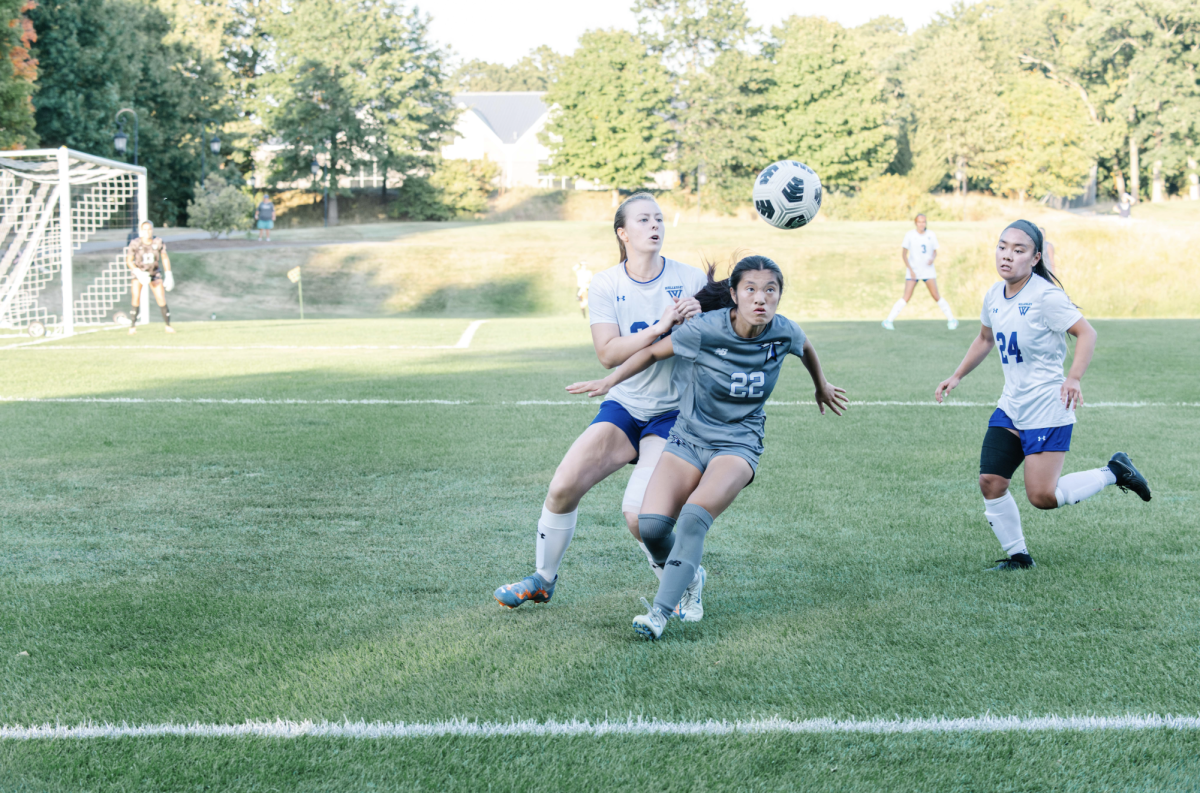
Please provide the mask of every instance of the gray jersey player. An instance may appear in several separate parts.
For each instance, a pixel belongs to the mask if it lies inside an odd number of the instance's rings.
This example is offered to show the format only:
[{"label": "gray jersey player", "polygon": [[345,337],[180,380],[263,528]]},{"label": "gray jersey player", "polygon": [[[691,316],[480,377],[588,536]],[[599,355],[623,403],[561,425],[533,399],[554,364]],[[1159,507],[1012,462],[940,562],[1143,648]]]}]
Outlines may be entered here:
[{"label": "gray jersey player", "polygon": [[700,565],[704,538],[714,519],[730,505],[743,488],[753,480],[762,448],[765,419],[763,408],[776,383],[782,362],[788,353],[798,355],[814,381],[817,405],[823,415],[827,406],[838,416],[847,406],[845,392],[826,381],[815,351],[799,326],[776,313],[784,278],[777,264],[764,256],[749,256],[736,263],[727,281],[715,282],[711,266],[707,286],[696,296],[706,313],[683,323],[666,337],[634,355],[603,380],[572,384],[568,392],[598,396],[658,361],[678,356],[675,379],[682,392],[680,412],[662,457],[651,478],[638,522],[642,540],[665,569],[653,604],[646,603],[647,613],[634,618],[633,625],[638,634],[657,640],[672,615],[686,619],[689,608],[701,606],[680,600],[695,575],[704,575]]}]

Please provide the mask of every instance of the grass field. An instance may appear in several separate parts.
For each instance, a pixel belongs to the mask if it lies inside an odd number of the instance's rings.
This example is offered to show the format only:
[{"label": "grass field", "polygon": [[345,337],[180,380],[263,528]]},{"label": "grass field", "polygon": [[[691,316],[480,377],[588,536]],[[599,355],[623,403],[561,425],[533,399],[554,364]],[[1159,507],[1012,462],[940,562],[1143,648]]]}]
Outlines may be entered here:
[{"label": "grass field", "polygon": [[[172,337],[153,324],[135,337],[109,331],[1,351],[0,426],[7,452],[0,461],[0,725],[226,723],[276,719],[384,722],[602,720],[871,719],[1048,715],[1200,714],[1200,595],[1195,538],[1200,525],[1200,412],[1195,363],[1200,321],[1098,320],[1099,350],[1083,389],[1089,402],[1146,404],[1084,408],[1066,468],[1097,467],[1117,448],[1130,452],[1155,487],[1149,505],[1112,488],[1082,505],[1044,514],[1019,501],[1038,570],[1005,576],[981,572],[998,555],[975,484],[979,444],[1002,379],[990,360],[955,393],[956,406],[856,404],[844,419],[817,416],[802,366],[786,368],[769,409],[767,448],[757,479],[709,533],[705,620],[671,627],[658,644],[637,640],[628,623],[655,584],[618,511],[627,472],[616,474],[587,497],[553,603],[505,612],[490,593],[531,570],[533,526],[553,467],[597,407],[564,394],[563,384],[600,373],[579,317],[492,318],[459,350],[467,319],[431,318],[187,323]],[[849,790],[1194,790],[1200,775],[1200,732],[1159,728],[1145,731],[686,736],[460,737],[394,739],[161,737],[75,740],[0,740],[0,790],[32,790],[660,789]],[[971,332],[913,320],[887,335],[874,323],[812,321],[796,310],[833,380],[860,402],[926,402],[961,357]]]}]

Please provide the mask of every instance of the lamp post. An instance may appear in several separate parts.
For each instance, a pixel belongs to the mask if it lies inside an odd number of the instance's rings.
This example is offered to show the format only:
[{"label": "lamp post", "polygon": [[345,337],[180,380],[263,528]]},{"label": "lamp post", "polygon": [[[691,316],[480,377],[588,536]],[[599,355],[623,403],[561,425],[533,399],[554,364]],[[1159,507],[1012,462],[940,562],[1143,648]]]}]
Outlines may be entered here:
[{"label": "lamp post", "polygon": [[202,186],[206,179],[206,151],[210,149],[214,156],[220,156],[221,141],[217,136],[215,130],[212,139],[208,142],[207,146],[204,145],[205,127],[210,124],[215,128],[219,124],[214,120],[205,118],[200,121],[201,134],[202,171],[201,180]]},{"label": "lamp post", "polygon": [[[328,199],[329,189],[330,169],[327,164],[325,171],[325,182],[323,190],[323,225],[328,228]],[[314,150],[314,158],[311,164],[311,171],[315,180],[319,175],[321,168]],[[329,155],[329,148],[327,145],[327,159]]]},{"label": "lamp post", "polygon": [[[133,164],[138,166],[138,117],[136,111],[130,108],[122,108],[117,113],[114,119],[118,126],[118,131],[114,136],[113,143],[116,153],[120,155],[126,154],[128,138],[124,131],[124,121],[121,117],[127,113],[132,115],[134,124],[133,143]],[[136,210],[133,214],[133,223],[132,232],[127,240],[131,240],[138,235],[138,219]],[[135,206],[136,204],[136,192],[135,194]]]}]

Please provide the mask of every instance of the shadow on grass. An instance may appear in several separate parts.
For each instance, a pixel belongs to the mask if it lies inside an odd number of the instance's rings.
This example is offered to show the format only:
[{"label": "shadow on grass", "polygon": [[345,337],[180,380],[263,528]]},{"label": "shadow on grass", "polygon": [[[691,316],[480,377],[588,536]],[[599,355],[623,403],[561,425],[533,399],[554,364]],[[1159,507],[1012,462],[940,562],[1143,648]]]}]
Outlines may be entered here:
[{"label": "shadow on grass", "polygon": [[424,316],[436,315],[449,316],[516,316],[540,313],[548,308],[538,281],[530,275],[516,278],[502,279],[469,286],[450,285],[442,287],[425,296],[414,308],[404,313]]}]

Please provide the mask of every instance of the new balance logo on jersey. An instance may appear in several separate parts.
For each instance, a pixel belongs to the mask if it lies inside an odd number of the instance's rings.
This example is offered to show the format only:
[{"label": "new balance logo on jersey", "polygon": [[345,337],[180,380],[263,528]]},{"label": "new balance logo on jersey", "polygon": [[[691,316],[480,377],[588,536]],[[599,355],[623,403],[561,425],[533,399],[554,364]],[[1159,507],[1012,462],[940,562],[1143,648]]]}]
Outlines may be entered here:
[{"label": "new balance logo on jersey", "polygon": [[715,350],[716,354],[723,357],[727,355],[728,351],[727,348],[719,348]]},{"label": "new balance logo on jersey", "polygon": [[1018,307],[1020,315],[1024,316],[1032,305],[1032,303],[1019,303]]},{"label": "new balance logo on jersey", "polygon": [[682,286],[668,286],[664,288],[671,297],[676,299],[680,298],[682,294],[683,288]]}]

